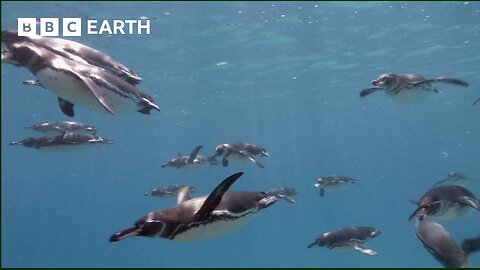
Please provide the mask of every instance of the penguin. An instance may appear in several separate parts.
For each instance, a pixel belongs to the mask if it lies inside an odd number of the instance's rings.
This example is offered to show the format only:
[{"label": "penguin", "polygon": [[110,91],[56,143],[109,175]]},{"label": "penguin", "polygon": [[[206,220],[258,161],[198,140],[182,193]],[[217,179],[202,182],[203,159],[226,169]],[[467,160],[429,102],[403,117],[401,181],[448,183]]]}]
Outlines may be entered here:
[{"label": "penguin", "polygon": [[447,178],[439,181],[432,185],[434,187],[445,183],[450,184],[462,186],[466,186],[467,182],[475,182],[480,183],[480,181],[476,179],[473,179],[468,177],[464,174],[460,172],[449,172]]},{"label": "penguin", "polygon": [[178,198],[178,195],[183,188],[188,187],[188,192],[190,193],[194,193],[196,192],[196,188],[192,186],[174,184],[176,185],[170,185],[157,188],[153,189],[150,191],[145,193],[144,196],[166,197],[170,197],[177,196]]},{"label": "penguin", "polygon": [[447,268],[467,268],[472,267],[467,260],[466,254],[456,243],[452,238],[447,230],[441,225],[428,218],[424,218],[423,220],[416,220],[416,235],[428,252],[433,255],[435,259]]},{"label": "penguin", "polygon": [[67,131],[62,134],[46,136],[38,137],[32,137],[19,141],[10,142],[9,145],[22,145],[26,147],[42,150],[65,150],[71,148],[75,146],[94,145],[103,144],[111,144],[114,142],[112,140],[106,139],[89,134],[77,133]]},{"label": "penguin", "polygon": [[284,199],[286,201],[290,203],[295,203],[296,201],[291,197],[293,196],[298,194],[298,193],[295,188],[283,187],[281,188],[277,188],[264,192],[268,195],[271,196],[275,196],[278,198]]},{"label": "penguin", "polygon": [[136,221],[132,227],[114,233],[109,239],[110,243],[122,240],[128,237],[138,236],[151,237],[156,237],[185,242],[198,240],[222,235],[235,230],[239,228],[246,223],[257,213],[261,210],[270,206],[278,200],[275,196],[270,196],[263,192],[247,191],[227,191],[230,187],[244,172],[239,172],[228,177],[224,180],[208,195],[194,198],[190,198],[188,194],[188,187],[184,187],[178,194],[177,205],[169,208],[151,212]]},{"label": "penguin", "polygon": [[476,105],[479,101],[480,103],[480,97],[478,98],[474,101],[472,105]]},{"label": "penguin", "polygon": [[265,157],[269,157],[269,155],[265,149],[261,147],[252,144],[244,143],[234,143],[232,144],[222,144],[217,146],[213,155],[212,158],[223,155],[222,165],[226,167],[229,163],[228,159],[234,157],[243,160],[247,159],[254,163],[261,168],[265,168],[260,162],[255,159],[255,156],[258,155]]},{"label": "penguin", "polygon": [[359,180],[357,180],[350,177],[344,176],[331,175],[333,176],[323,176],[318,178],[315,182],[315,188],[321,187],[320,188],[320,196],[323,197],[326,191],[332,192],[341,191],[348,187],[351,184],[353,184]]},{"label": "penguin", "polygon": [[18,66],[23,66],[27,68],[37,77],[40,84],[44,87],[52,92],[58,97],[58,101],[60,108],[65,115],[74,117],[74,104],[78,104],[85,107],[98,111],[110,113],[115,115],[129,113],[135,111],[145,114],[150,114],[150,110],[154,109],[160,111],[160,108],[154,102],[152,98],[121,78],[95,66],[85,64],[57,55],[42,47],[39,47],[31,43],[15,43],[10,46],[6,55],[2,55],[2,61]]},{"label": "penguin", "polygon": [[437,82],[443,82],[466,87],[469,85],[467,82],[460,79],[454,78],[437,77],[432,79],[427,79],[421,76],[413,74],[400,74],[389,73],[385,74],[381,74],[377,79],[372,81],[374,87],[362,90],[360,93],[360,97],[364,97],[372,93],[380,90],[384,90],[387,94],[392,95],[396,95],[403,91],[418,90],[418,89],[440,93],[436,88],[432,86],[432,83]]},{"label": "penguin", "polygon": [[195,148],[189,156],[183,155],[179,152],[176,157],[172,159],[168,162],[160,166],[163,168],[166,167],[173,167],[179,169],[184,168],[191,167],[194,165],[205,164],[216,165],[217,161],[213,158],[207,157],[208,156],[203,156],[198,154],[201,149],[204,145],[200,145]]},{"label": "penguin", "polygon": [[92,135],[96,135],[97,130],[95,126],[83,124],[78,122],[68,121],[61,121],[57,122],[48,122],[34,125],[30,126],[24,127],[24,129],[28,129],[40,132],[49,134],[50,133],[65,133],[66,131],[91,133]]},{"label": "penguin", "polygon": [[418,217],[420,221],[427,216],[431,216],[440,219],[446,220],[459,218],[465,215],[469,208],[480,210],[480,203],[473,193],[467,189],[463,187],[455,185],[448,185],[444,186],[440,186],[432,188],[423,195],[418,202],[411,201],[419,206],[417,208],[408,219],[410,220],[414,217]]},{"label": "penguin", "polygon": [[350,227],[341,229],[333,232],[327,232],[321,235],[312,243],[308,245],[308,249],[316,246],[325,247],[332,249],[337,249],[352,248],[357,251],[363,254],[371,256],[376,256],[379,254],[377,252],[366,248],[360,245],[379,235],[381,231],[373,227],[359,226]]},{"label": "penguin", "polygon": [[138,84],[142,79],[133,71],[102,52],[77,42],[60,38],[44,37],[36,35],[26,36],[18,36],[18,32],[14,30],[2,30],[2,41],[6,46],[7,48],[11,48],[13,44],[21,42],[24,43],[30,43],[48,50],[57,55],[85,64],[93,65],[103,69],[123,79],[127,82],[133,85]]}]

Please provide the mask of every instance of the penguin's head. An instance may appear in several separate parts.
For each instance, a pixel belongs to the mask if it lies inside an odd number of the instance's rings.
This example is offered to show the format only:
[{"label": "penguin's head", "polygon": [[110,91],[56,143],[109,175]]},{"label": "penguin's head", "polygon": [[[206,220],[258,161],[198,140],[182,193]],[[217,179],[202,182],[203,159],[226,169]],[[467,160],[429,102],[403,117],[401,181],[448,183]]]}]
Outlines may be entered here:
[{"label": "penguin's head", "polygon": [[28,43],[15,43],[8,47],[8,49],[2,51],[2,61],[16,66],[25,66],[31,69],[34,74],[37,71],[42,68],[42,61],[38,61],[45,57],[45,52],[39,48],[32,44]]},{"label": "penguin's head", "polygon": [[263,148],[261,148],[261,156],[268,157],[270,157],[266,150]]},{"label": "penguin's head", "polygon": [[212,158],[214,158],[214,157],[223,155],[227,148],[227,144],[222,144],[217,146],[213,155]]},{"label": "penguin's head", "polygon": [[2,30],[2,37],[1,35],[2,43],[4,43],[9,49],[12,44],[20,42],[24,42],[29,41],[29,37],[25,36],[18,36],[18,32],[14,30]]},{"label": "penguin's head", "polygon": [[393,82],[393,77],[390,75],[392,74],[381,74],[377,79],[372,81],[372,83],[374,86],[383,87],[387,86]]},{"label": "penguin's head", "polygon": [[429,197],[426,197],[421,200],[418,207],[412,214],[409,218],[409,220],[410,220],[415,217],[416,217],[421,221],[427,216],[435,214],[438,210],[441,205],[442,204],[438,201],[434,200]]}]

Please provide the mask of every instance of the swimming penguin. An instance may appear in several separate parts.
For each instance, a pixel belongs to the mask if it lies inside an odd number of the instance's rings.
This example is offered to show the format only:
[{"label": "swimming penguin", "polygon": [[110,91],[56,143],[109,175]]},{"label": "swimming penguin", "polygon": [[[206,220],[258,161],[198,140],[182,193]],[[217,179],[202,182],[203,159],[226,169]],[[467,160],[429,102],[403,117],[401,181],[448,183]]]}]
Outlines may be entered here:
[{"label": "swimming penguin", "polygon": [[295,203],[296,201],[291,197],[298,194],[295,188],[282,187],[282,188],[271,189],[265,193],[270,196],[275,196],[278,198],[284,199],[286,201],[290,203]]},{"label": "swimming penguin", "polygon": [[63,134],[54,135],[48,136],[36,137],[32,137],[19,141],[8,143],[11,145],[22,145],[26,147],[37,149],[46,150],[64,150],[70,148],[74,146],[102,144],[111,144],[114,142],[112,140],[106,139],[89,134],[77,133],[67,131]]},{"label": "swimming penguin", "polygon": [[95,136],[97,130],[95,126],[83,124],[78,122],[66,121],[60,121],[58,122],[48,122],[30,126],[24,127],[25,129],[29,129],[40,132],[45,133],[52,133],[50,132],[59,133],[65,133],[66,131],[79,132],[85,132],[90,133]]},{"label": "swimming penguin", "polygon": [[480,250],[480,236],[478,236],[478,237],[466,239],[463,241],[461,247],[466,256],[467,256],[471,253],[476,252]]},{"label": "swimming penguin", "polygon": [[449,172],[447,178],[440,181],[434,184],[433,186],[435,186],[446,183],[449,184],[464,186],[470,181],[480,183],[480,181],[475,179],[472,179],[468,177],[464,174],[459,172]]},{"label": "swimming penguin", "polygon": [[77,42],[60,38],[44,37],[36,35],[26,36],[18,36],[18,32],[14,30],[2,30],[2,42],[6,45],[7,49],[11,48],[13,44],[22,42],[23,43],[30,43],[48,50],[57,55],[85,64],[93,65],[112,73],[131,84],[138,84],[142,79],[134,72],[117,61],[102,52]]},{"label": "swimming penguin", "polygon": [[331,232],[327,232],[321,235],[312,243],[307,248],[311,248],[315,246],[326,247],[330,249],[352,248],[361,253],[367,255],[372,256],[376,256],[379,254],[372,250],[366,248],[360,245],[361,244],[379,235],[382,232],[374,227],[358,226],[341,229],[337,231]]},{"label": "swimming penguin", "polygon": [[233,144],[222,144],[217,146],[213,155],[212,158],[223,155],[222,165],[226,167],[229,163],[228,159],[234,157],[243,160],[247,159],[251,161],[261,168],[265,168],[260,162],[256,160],[254,156],[258,155],[266,157],[269,157],[269,155],[264,148],[252,144],[242,143],[235,143]]},{"label": "swimming penguin", "polygon": [[42,47],[39,47],[31,43],[15,43],[10,46],[6,55],[2,54],[2,61],[15,65],[27,67],[38,79],[41,85],[55,94],[58,98],[59,105],[63,113],[69,116],[74,116],[74,103],[91,109],[112,114],[123,114],[135,111],[145,114],[150,114],[150,110],[154,109],[160,111],[159,107],[154,102],[152,98],[121,78],[95,66],[85,64],[57,55]]},{"label": "swimming penguin", "polygon": [[354,184],[357,180],[350,177],[333,175],[334,176],[323,176],[318,178],[315,182],[315,186],[316,188],[320,187],[320,196],[323,197],[326,191],[332,192],[341,191],[343,190],[351,184]]},{"label": "swimming penguin", "polygon": [[223,181],[208,195],[189,199],[187,186],[178,194],[182,199],[178,199],[177,205],[169,208],[148,213],[147,215],[137,220],[133,226],[127,229],[117,232],[110,237],[110,242],[119,241],[131,236],[159,237],[179,241],[190,241],[217,236],[233,231],[246,223],[260,210],[268,207],[277,201],[276,196],[268,196],[265,192],[243,191],[236,191],[228,192],[229,187],[244,173],[240,172],[228,177]]},{"label": "swimming penguin", "polygon": [[188,192],[190,193],[194,193],[196,192],[196,188],[192,186],[184,185],[179,185],[175,184],[177,185],[170,185],[157,188],[153,189],[150,191],[145,193],[144,196],[168,197],[178,196],[178,194],[183,188],[188,187]]},{"label": "swimming penguin", "polygon": [[391,95],[395,95],[403,91],[407,91],[416,89],[420,89],[428,91],[432,91],[438,93],[440,92],[434,87],[431,84],[435,82],[441,82],[453,84],[467,87],[468,83],[460,79],[452,78],[439,77],[431,79],[427,79],[421,76],[413,74],[397,74],[389,73],[387,74],[381,74],[377,79],[372,81],[372,84],[376,87],[365,89],[360,92],[360,96],[364,97],[372,93],[380,90],[384,90],[387,94]]},{"label": "swimming penguin", "polygon": [[192,165],[205,164],[216,165],[217,161],[213,158],[207,157],[208,156],[203,156],[198,154],[203,145],[200,145],[195,148],[189,156],[183,155],[179,152],[176,157],[172,159],[168,162],[160,166],[163,168],[164,167],[173,167],[178,169],[186,167],[191,167]]},{"label": "swimming penguin", "polygon": [[425,218],[421,221],[417,220],[416,227],[416,235],[428,252],[434,256],[437,261],[447,268],[467,268],[472,266],[468,262],[465,254],[456,243],[444,227],[428,218]]},{"label": "swimming penguin", "polygon": [[476,105],[479,101],[480,103],[480,97],[476,99],[472,105]]},{"label": "swimming penguin", "polygon": [[472,192],[463,187],[454,185],[447,185],[445,186],[440,186],[432,188],[423,195],[418,202],[413,202],[418,205],[418,207],[409,218],[410,221],[413,217],[419,218],[421,220],[427,216],[432,216],[441,219],[453,219],[461,217],[466,214],[467,211],[470,207],[475,209],[480,210],[480,203]]}]

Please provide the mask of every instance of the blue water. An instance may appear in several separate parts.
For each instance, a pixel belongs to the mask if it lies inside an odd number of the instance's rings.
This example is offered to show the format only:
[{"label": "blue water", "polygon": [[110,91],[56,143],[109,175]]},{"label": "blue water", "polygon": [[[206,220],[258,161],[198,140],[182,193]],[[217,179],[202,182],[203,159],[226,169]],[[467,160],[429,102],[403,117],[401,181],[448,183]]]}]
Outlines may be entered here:
[{"label": "blue water", "polygon": [[[444,178],[449,171],[458,171],[480,179],[480,105],[470,105],[480,94],[480,2],[230,2],[77,2],[2,2],[2,29],[15,29],[18,17],[80,17],[86,19],[135,19],[145,16],[151,19],[151,35],[107,35],[70,38],[107,53],[135,71],[144,79],[139,88],[152,96],[162,109],[148,116],[136,113],[124,116],[113,116],[76,107],[76,121],[98,126],[98,135],[116,140],[112,145],[55,153],[7,145],[12,141],[38,135],[22,127],[49,121],[68,120],[58,108],[56,97],[44,89],[22,85],[21,81],[35,78],[27,69],[2,64],[1,125],[2,167],[2,267],[415,267],[440,267],[416,238],[413,223],[406,220],[415,207],[407,200],[417,199],[435,182]],[[107,242],[112,233],[130,226],[134,221],[150,211],[171,206],[175,200],[144,197],[143,193],[158,186],[179,183],[194,185],[198,194],[207,194],[224,178],[238,170],[246,173],[232,186],[232,190],[264,190],[284,186],[295,187],[299,192],[296,205],[281,201],[262,211],[245,227],[224,236],[188,243],[137,237],[114,243]],[[201,154],[210,155],[219,143],[247,142],[264,146],[272,157],[260,159],[267,169],[260,169],[252,163],[231,163],[230,167],[212,166],[185,172],[160,166],[180,152],[187,154],[197,145],[204,144]],[[381,92],[360,99],[359,91],[370,86],[373,79],[385,72],[421,74],[426,77],[447,76],[461,78],[471,83],[469,88],[438,84],[441,93],[404,102],[397,101]],[[383,233],[364,245],[380,253],[376,258],[357,253],[305,248],[320,234],[353,225],[376,226]],[[361,181],[340,193],[328,193],[321,199],[313,185],[316,177],[333,174],[348,175]],[[474,211],[458,221],[442,222],[457,242],[480,234],[480,212]],[[474,253],[468,258],[473,265],[480,266],[480,253]],[[480,186],[471,185],[470,189],[480,196]]]}]

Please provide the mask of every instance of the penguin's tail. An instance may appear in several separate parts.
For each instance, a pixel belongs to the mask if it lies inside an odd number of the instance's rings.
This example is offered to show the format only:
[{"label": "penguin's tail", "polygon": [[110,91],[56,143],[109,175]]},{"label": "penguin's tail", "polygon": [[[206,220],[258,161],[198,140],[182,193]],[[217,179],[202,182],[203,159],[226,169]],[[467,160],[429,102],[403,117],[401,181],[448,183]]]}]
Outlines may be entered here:
[{"label": "penguin's tail", "polygon": [[128,237],[137,236],[138,234],[138,227],[134,226],[127,229],[117,232],[110,237],[109,240],[111,242],[116,242],[124,239]]}]

